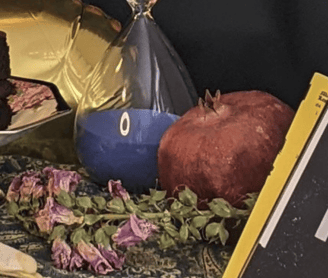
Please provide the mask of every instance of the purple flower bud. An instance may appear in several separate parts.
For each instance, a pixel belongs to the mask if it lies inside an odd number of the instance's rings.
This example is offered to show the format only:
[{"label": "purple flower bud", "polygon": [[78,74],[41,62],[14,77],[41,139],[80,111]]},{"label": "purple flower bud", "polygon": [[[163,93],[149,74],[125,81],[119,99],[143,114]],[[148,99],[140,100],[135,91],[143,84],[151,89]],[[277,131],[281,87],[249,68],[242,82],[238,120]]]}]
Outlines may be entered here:
[{"label": "purple flower bud", "polygon": [[120,270],[121,270],[123,265],[125,261],[125,257],[124,254],[118,251],[115,251],[110,248],[106,248],[99,244],[98,247],[98,248],[102,255],[115,269]]},{"label": "purple flower bud", "polygon": [[118,230],[114,236],[113,238],[116,243],[120,246],[124,246],[127,247],[135,245],[145,240],[151,236],[152,234],[158,230],[158,227],[154,225],[146,220],[144,220],[138,219],[136,215],[132,214],[127,222],[120,228]]},{"label": "purple flower bud", "polygon": [[80,269],[83,265],[84,260],[83,259],[75,248],[72,251],[71,259],[69,267],[70,272],[71,271],[73,271],[77,269]]},{"label": "purple flower bud", "polygon": [[49,178],[48,187],[49,195],[52,196],[52,194],[59,195],[60,191],[63,190],[67,192],[72,192],[76,190],[77,184],[81,181],[81,177],[77,172],[73,171],[59,170],[55,169],[52,167],[47,167],[43,169],[43,173]]},{"label": "purple flower bud", "polygon": [[51,257],[54,262],[54,266],[57,268],[62,269],[66,269],[69,267],[71,260],[71,255],[72,251],[69,245],[63,240],[58,237],[53,241],[52,248],[52,253]]},{"label": "purple flower bud", "polygon": [[118,197],[124,200],[129,200],[130,198],[130,197],[127,191],[124,189],[120,180],[114,181],[115,180],[110,180],[108,183],[108,189],[111,194],[113,198]]},{"label": "purple flower bud", "polygon": [[19,198],[19,193],[21,185],[21,178],[19,177],[15,177],[12,181],[8,189],[7,195],[6,198],[9,202],[13,201],[17,202]]},{"label": "purple flower bud", "polygon": [[69,209],[55,202],[52,197],[48,197],[45,207],[36,214],[35,220],[41,232],[50,233],[52,230],[55,223],[62,223],[67,225],[71,225],[75,223],[81,224],[83,221],[83,217],[76,217],[73,212]]},{"label": "purple flower bud", "polygon": [[93,270],[95,273],[104,275],[108,273],[113,271],[113,269],[109,263],[102,255],[98,249],[93,245],[91,243],[87,244],[86,242],[82,240],[77,245],[77,250],[84,260],[88,262],[89,264],[88,268],[89,270]]}]

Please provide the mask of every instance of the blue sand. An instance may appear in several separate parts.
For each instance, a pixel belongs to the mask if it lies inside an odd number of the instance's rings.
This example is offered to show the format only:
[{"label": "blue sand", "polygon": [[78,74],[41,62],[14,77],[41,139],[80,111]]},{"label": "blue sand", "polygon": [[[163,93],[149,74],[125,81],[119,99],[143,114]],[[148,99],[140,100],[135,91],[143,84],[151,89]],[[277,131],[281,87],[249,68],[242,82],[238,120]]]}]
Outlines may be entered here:
[{"label": "blue sand", "polygon": [[148,193],[149,188],[154,187],[157,176],[157,151],[160,139],[164,132],[179,116],[167,113],[160,113],[153,110],[143,109],[124,109],[120,110],[110,110],[92,113],[76,122],[76,148],[78,156],[80,160],[93,180],[102,184],[107,184],[108,180],[113,179],[115,180],[120,179],[127,190],[134,193]]}]

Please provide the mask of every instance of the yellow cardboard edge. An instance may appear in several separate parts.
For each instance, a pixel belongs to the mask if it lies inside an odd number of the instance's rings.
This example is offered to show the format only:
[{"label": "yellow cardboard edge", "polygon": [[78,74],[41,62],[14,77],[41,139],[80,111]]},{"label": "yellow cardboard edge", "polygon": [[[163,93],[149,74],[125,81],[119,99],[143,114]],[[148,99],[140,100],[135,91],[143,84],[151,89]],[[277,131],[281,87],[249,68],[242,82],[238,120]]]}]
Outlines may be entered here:
[{"label": "yellow cardboard edge", "polygon": [[324,108],[323,102],[319,100],[322,91],[328,92],[328,77],[319,73],[315,73],[310,83],[310,87],[305,99],[301,102],[286,136],[286,141],[281,151],[277,156],[273,165],[273,169],[267,178],[264,186],[261,191],[253,210],[247,222],[227,267],[222,278],[240,278],[252,254],[252,252],[256,246],[261,233],[290,175],[308,139]]}]

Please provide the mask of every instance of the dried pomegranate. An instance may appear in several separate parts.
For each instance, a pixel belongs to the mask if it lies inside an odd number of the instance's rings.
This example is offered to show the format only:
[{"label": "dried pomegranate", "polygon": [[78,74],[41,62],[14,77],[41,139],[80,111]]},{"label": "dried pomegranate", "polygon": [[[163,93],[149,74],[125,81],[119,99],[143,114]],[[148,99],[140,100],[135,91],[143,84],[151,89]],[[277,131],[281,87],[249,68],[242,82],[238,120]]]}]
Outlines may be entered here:
[{"label": "dried pomegranate", "polygon": [[271,94],[259,91],[242,91],[219,95],[219,91],[214,98],[207,91],[204,102],[200,98],[199,105],[191,109],[166,130],[160,142],[158,153],[158,159],[159,181],[162,188],[168,191],[170,195],[182,184],[187,186],[197,194],[200,199],[209,200],[219,197],[224,198],[233,205],[240,206],[247,193],[260,191],[272,167],[275,157],[283,146],[286,134],[294,116],[294,111],[288,106]]}]

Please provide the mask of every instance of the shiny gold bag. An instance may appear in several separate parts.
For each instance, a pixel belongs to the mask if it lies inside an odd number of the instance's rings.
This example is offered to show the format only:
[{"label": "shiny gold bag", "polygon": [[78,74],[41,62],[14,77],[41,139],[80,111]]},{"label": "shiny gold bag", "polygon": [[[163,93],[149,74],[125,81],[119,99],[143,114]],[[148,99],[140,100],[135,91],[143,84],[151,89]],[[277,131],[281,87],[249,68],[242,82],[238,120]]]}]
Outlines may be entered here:
[{"label": "shiny gold bag", "polygon": [[[100,60],[104,52],[121,28],[120,22],[106,15],[103,11],[93,6],[84,4],[78,0],[0,0],[0,30],[7,32],[7,40],[9,45],[11,73],[15,76],[46,81],[56,85],[65,101],[75,111],[79,100],[85,92],[85,87],[95,66]],[[53,162],[74,163],[78,161],[75,155],[73,141],[72,143],[73,132],[74,112],[69,115],[52,121],[43,125],[30,133],[15,141],[0,148],[0,154],[16,154],[27,155],[47,159]]]}]

